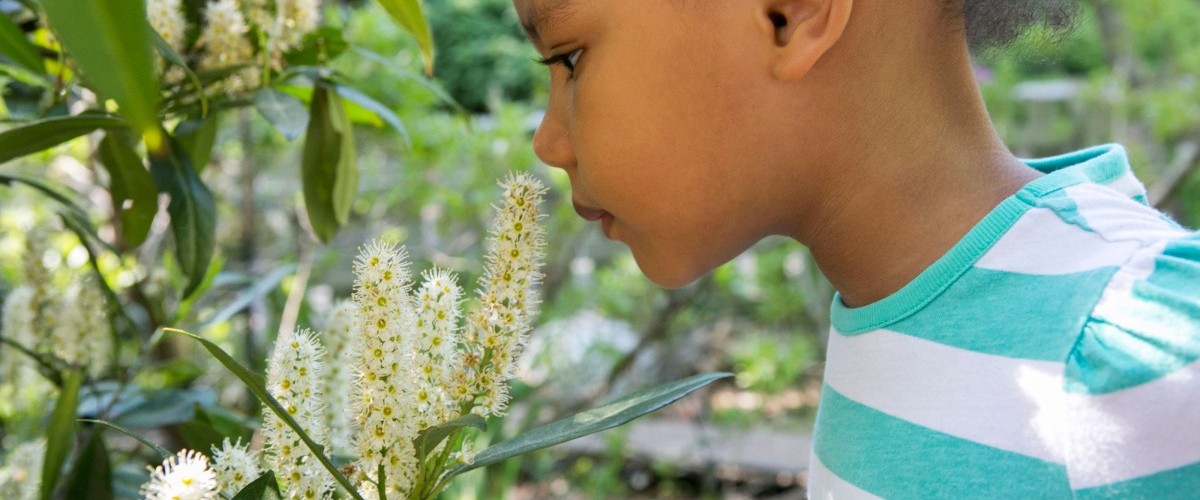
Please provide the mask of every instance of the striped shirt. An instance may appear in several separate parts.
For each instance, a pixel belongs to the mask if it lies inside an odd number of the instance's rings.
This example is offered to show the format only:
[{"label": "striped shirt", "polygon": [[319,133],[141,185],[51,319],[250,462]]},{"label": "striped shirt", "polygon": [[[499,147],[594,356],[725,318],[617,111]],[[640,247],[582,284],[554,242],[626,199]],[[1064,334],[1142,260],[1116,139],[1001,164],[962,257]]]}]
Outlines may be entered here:
[{"label": "striped shirt", "polygon": [[860,308],[848,308],[835,296],[823,391],[815,427],[808,486],[810,498],[1200,498],[1200,274],[1200,233],[1190,232],[1147,205],[1144,188],[1132,173],[1123,147],[1110,145],[1026,163],[1047,173],[1001,203],[948,252],[905,287],[883,300]]}]

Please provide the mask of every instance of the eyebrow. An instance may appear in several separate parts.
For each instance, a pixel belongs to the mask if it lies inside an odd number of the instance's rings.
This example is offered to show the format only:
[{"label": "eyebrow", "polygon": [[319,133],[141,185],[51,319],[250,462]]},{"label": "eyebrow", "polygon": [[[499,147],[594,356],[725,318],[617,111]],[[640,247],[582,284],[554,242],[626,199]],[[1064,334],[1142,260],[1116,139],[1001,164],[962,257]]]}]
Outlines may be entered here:
[{"label": "eyebrow", "polygon": [[537,7],[537,0],[532,0],[520,15],[522,27],[526,33],[535,43],[540,41],[539,30],[543,30],[565,21],[575,13],[577,3],[573,0],[549,0],[544,7]]}]

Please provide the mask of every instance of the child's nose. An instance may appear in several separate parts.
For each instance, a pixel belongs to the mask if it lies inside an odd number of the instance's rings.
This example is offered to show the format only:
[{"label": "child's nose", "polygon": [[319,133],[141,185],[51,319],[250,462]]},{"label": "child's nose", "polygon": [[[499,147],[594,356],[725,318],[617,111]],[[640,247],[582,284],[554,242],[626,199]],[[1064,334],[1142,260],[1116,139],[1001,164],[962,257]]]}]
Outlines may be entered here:
[{"label": "child's nose", "polygon": [[550,166],[567,169],[575,166],[576,159],[570,139],[560,113],[555,113],[553,102],[548,108],[534,135],[533,142],[533,149],[540,160]]}]

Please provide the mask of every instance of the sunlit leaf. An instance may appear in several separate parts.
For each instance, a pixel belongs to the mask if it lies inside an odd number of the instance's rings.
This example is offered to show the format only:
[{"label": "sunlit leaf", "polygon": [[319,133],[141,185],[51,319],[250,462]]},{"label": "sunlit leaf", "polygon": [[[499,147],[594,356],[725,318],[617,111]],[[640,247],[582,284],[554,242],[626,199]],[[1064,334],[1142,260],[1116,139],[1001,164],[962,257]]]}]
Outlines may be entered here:
[{"label": "sunlit leaf", "polygon": [[153,179],[143,163],[142,159],[123,138],[110,132],[104,138],[100,143],[98,151],[100,162],[109,174],[113,208],[121,222],[121,230],[127,244],[131,247],[138,247],[145,239],[158,209],[157,200],[157,189]]},{"label": "sunlit leaf", "polygon": [[425,70],[426,74],[433,75],[433,41],[431,31],[419,0],[377,0],[398,24],[414,36],[421,48]]},{"label": "sunlit leaf", "polygon": [[37,49],[29,40],[17,24],[6,14],[0,14],[0,52],[31,72],[39,75],[45,72],[45,68]]},{"label": "sunlit leaf", "polygon": [[732,376],[728,373],[709,373],[671,382],[639,391],[606,404],[527,431],[512,439],[495,444],[479,453],[472,464],[457,466],[446,473],[452,476],[536,450],[559,444],[618,426],[659,409],[714,381]]},{"label": "sunlit leaf", "polygon": [[0,164],[4,162],[53,147],[101,128],[121,128],[126,124],[116,117],[91,114],[48,118],[0,132]]},{"label": "sunlit leaf", "polygon": [[356,500],[363,500],[351,483],[329,459],[324,452],[323,447],[311,439],[309,435],[266,389],[264,379],[239,363],[214,343],[200,336],[179,329],[167,328],[166,331],[187,336],[201,343],[203,347],[242,382],[260,402],[274,413],[290,428],[297,434],[318,460],[343,488],[351,494]]},{"label": "sunlit leaf", "polygon": [[374,99],[351,87],[337,83],[335,87],[339,95],[345,99],[361,106],[377,116],[400,133],[407,147],[411,147],[411,141],[407,130],[401,120],[391,109]]},{"label": "sunlit leaf", "polygon": [[67,371],[53,412],[46,428],[46,448],[42,470],[40,493],[41,500],[48,500],[52,497],[68,455],[74,445],[76,429],[76,408],[83,375],[78,369]]},{"label": "sunlit leaf", "polygon": [[119,105],[119,114],[124,117],[131,127],[144,137],[149,148],[156,151],[165,145],[157,116],[160,94],[160,87],[152,57],[152,40],[144,0],[107,0],[103,1],[53,0],[42,0],[41,4],[58,39],[83,73],[83,78],[95,92],[103,98],[113,99]]}]

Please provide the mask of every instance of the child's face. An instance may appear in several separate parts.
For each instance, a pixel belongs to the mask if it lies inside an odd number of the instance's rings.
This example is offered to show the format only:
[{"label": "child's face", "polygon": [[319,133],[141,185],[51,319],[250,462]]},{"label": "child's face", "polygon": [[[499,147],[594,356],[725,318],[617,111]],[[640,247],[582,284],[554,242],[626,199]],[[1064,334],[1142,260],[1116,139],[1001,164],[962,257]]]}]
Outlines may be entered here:
[{"label": "child's face", "polygon": [[[535,136],[534,150],[545,163],[566,170],[572,185],[574,202],[582,217],[601,221],[606,237],[627,243],[646,276],[660,285],[673,287],[687,284],[741,252],[763,237],[787,231],[787,213],[805,194],[784,190],[783,170],[779,145],[798,140],[796,127],[775,119],[796,111],[778,107],[784,86],[770,72],[774,37],[770,19],[744,2],[682,2],[670,0],[513,0],[533,43],[544,57],[565,56],[568,62],[551,66],[551,90],[546,115]],[[552,16],[535,25],[539,16]]]}]

